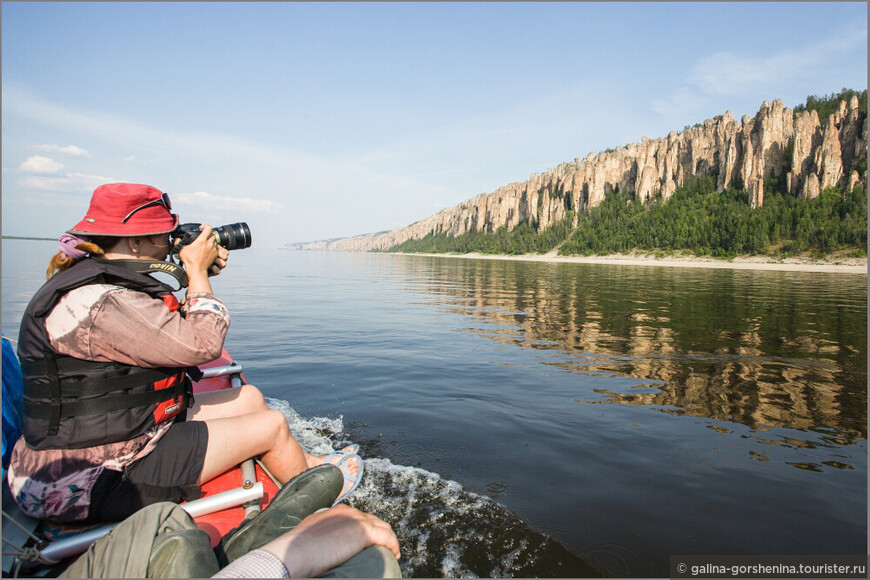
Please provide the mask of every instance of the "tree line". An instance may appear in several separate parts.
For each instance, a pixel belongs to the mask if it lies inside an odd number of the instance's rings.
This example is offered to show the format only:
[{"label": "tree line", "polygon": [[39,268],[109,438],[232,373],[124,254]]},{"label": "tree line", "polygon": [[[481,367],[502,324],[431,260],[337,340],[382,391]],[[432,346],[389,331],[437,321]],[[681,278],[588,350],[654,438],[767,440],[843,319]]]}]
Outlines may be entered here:
[{"label": "tree line", "polygon": [[746,190],[729,188],[717,194],[714,175],[692,180],[679,187],[666,203],[659,194],[643,205],[634,195],[615,191],[606,195],[602,203],[585,214],[571,215],[541,232],[533,221],[524,221],[510,231],[505,225],[493,232],[471,231],[461,235],[433,234],[392,247],[389,252],[423,253],[544,254],[562,244],[558,252],[562,255],[585,255],[619,253],[688,251],[700,256],[727,258],[739,255],[767,255],[785,257],[806,253],[827,254],[848,249],[855,256],[866,255],[867,233],[867,200],[864,186],[858,185],[849,193],[834,187],[826,189],[818,198],[805,200],[774,188],[779,180],[770,179],[766,184],[764,205],[752,210]]},{"label": "tree line", "polygon": [[530,253],[545,253],[550,251],[567,238],[573,230],[573,212],[569,212],[568,217],[546,229],[541,230],[537,222],[525,220],[512,229],[505,225],[492,232],[473,230],[458,236],[431,233],[420,239],[413,239],[388,249],[387,252],[422,253],[472,253],[518,255]]},{"label": "tree line", "polygon": [[560,249],[560,253],[585,255],[629,252],[635,250],[657,252],[690,251],[696,255],[726,258],[744,254],[789,256],[807,252],[826,254],[841,250],[852,250],[855,255],[866,255],[867,229],[867,201],[863,186],[859,185],[846,194],[835,187],[828,188],[815,199],[805,200],[768,186],[776,186],[777,179],[766,182],[764,205],[756,209],[750,207],[746,190],[729,188],[717,194],[714,176],[704,176],[691,181],[678,188],[666,204],[659,195],[646,207],[633,196],[615,192],[607,195],[602,203],[580,219],[576,229]]},{"label": "tree line", "polygon": [[824,125],[829,115],[835,113],[838,109],[841,101],[850,102],[852,96],[857,96],[859,100],[859,112],[866,116],[867,112],[867,90],[857,91],[850,89],[844,88],[839,92],[827,96],[809,95],[805,103],[798,105],[793,109],[795,113],[805,111],[816,110],[822,125]]}]

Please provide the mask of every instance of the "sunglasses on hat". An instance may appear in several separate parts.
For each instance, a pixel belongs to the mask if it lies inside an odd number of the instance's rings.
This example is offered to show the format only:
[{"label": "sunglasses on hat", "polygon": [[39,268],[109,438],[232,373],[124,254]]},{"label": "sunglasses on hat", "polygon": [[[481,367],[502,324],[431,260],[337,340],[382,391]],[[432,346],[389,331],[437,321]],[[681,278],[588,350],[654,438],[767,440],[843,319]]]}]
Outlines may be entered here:
[{"label": "sunglasses on hat", "polygon": [[162,193],[160,198],[153,200],[134,209],[122,219],[122,223],[126,223],[135,213],[143,209],[159,205],[164,206],[167,210],[171,212],[172,208],[169,196],[167,193]]}]

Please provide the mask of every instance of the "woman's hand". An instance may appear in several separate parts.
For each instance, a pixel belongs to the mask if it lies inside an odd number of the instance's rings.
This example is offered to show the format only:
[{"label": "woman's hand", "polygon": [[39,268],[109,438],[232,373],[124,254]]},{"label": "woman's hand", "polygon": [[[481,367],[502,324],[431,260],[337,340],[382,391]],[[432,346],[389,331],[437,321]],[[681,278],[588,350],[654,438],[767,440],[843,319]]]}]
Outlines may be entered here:
[{"label": "woman's hand", "polygon": [[208,271],[208,276],[214,276],[219,275],[226,266],[228,262],[229,250],[219,245],[218,246],[218,256],[215,261],[211,266]]},{"label": "woman's hand", "polygon": [[218,245],[211,226],[203,223],[200,227],[201,233],[193,242],[181,248],[179,252],[179,258],[184,265],[189,279],[188,292],[212,292],[208,276],[217,275],[227,264],[229,251]]}]

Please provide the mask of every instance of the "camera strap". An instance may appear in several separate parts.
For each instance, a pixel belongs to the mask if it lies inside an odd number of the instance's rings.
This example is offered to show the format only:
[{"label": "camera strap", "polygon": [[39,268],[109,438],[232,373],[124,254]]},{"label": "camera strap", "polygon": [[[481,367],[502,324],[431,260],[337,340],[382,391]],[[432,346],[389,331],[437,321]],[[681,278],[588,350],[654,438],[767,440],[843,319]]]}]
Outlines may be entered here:
[{"label": "camera strap", "polygon": [[111,260],[112,264],[127,268],[139,273],[150,274],[159,272],[167,274],[173,277],[179,283],[179,287],[175,291],[188,287],[188,277],[182,265],[169,261],[129,260],[120,260]]}]

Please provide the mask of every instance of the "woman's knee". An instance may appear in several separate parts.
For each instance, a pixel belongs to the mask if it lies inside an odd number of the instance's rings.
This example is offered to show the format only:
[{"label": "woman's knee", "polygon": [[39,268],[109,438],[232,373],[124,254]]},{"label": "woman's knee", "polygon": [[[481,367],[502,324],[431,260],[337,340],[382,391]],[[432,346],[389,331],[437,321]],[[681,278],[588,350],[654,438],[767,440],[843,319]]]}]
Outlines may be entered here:
[{"label": "woman's knee", "polygon": [[268,410],[268,408],[263,395],[259,389],[255,386],[250,384],[245,384],[240,387],[239,397],[240,401],[246,410],[246,412],[254,412]]},{"label": "woman's knee", "polygon": [[[207,459],[209,452],[220,453],[222,461],[229,451],[241,453],[245,458],[267,452],[275,448],[285,445],[290,434],[286,419],[280,411],[272,410],[263,411],[207,421],[209,436]],[[237,460],[234,454],[230,459],[230,465]]]},{"label": "woman's knee", "polygon": [[267,425],[269,430],[275,439],[276,443],[280,443],[290,437],[290,432],[286,417],[279,410],[267,410],[264,414],[264,425]]}]

